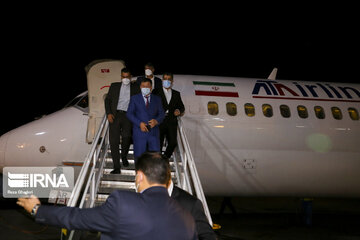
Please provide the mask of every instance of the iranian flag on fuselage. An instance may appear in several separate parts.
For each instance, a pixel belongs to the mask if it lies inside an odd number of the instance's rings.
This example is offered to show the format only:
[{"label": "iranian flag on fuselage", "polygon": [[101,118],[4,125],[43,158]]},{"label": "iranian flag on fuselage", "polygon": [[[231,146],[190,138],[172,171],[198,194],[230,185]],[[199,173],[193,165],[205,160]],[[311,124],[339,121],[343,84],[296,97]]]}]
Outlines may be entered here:
[{"label": "iranian flag on fuselage", "polygon": [[236,92],[235,85],[234,83],[226,82],[218,82],[198,81],[193,81],[194,86],[195,90],[195,95],[202,96],[208,96],[229,97],[239,97],[238,92]]}]

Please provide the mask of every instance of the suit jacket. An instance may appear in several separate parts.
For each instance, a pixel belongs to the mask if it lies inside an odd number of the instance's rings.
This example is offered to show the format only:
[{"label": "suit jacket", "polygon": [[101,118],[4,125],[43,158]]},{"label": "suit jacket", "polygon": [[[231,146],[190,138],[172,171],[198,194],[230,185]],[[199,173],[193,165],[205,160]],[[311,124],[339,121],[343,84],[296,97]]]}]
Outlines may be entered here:
[{"label": "suit jacket", "polygon": [[[116,115],[117,107],[119,99],[120,92],[122,84],[121,82],[113,82],[110,87],[107,95],[105,99],[105,110],[107,115],[110,114]],[[130,85],[130,96],[132,96],[138,94],[140,91],[139,85],[135,82],[131,82]]]},{"label": "suit jacket", "polygon": [[[155,76],[154,77],[154,85],[156,85],[151,87],[154,89],[162,88],[162,80],[159,78]],[[140,86],[142,80],[146,78],[146,76],[139,76],[136,81],[139,86]]]},{"label": "suit jacket", "polygon": [[197,239],[194,220],[190,214],[178,205],[178,203],[169,197],[167,189],[163,187],[152,187],[147,189],[141,194],[128,191],[114,191],[103,205],[92,208],[59,207],[42,205],[38,209],[35,220],[40,223],[48,224],[58,226],[69,229],[88,230],[98,231],[102,232],[101,237],[102,240],[118,239],[132,239],[130,240],[145,239],[155,240],[162,239],[182,239]]},{"label": "suit jacket", "polygon": [[185,108],[181,98],[180,92],[173,89],[172,90],[172,94],[171,99],[169,103],[167,103],[167,100],[162,87],[159,89],[155,89],[153,93],[161,97],[162,101],[163,108],[165,113],[168,109],[168,112],[167,119],[175,124],[177,124],[177,117],[173,114],[176,109],[179,109],[182,115],[183,112],[184,114]]},{"label": "suit jacket", "polygon": [[184,209],[189,211],[194,218],[196,224],[196,228],[198,235],[199,240],[216,240],[216,236],[210,225],[204,212],[203,206],[201,201],[197,198],[180,188],[174,185],[171,197],[175,199]]},{"label": "suit jacket", "polygon": [[[142,93],[140,93],[131,97],[128,109],[126,116],[133,124],[133,138],[140,137],[144,137],[148,134],[154,135],[159,133],[159,125],[163,121],[164,117],[164,112],[161,101],[160,97],[153,94],[150,95],[150,102],[148,108],[146,108],[144,99]],[[156,119],[159,124],[155,126],[155,127],[151,129],[149,133],[142,132],[140,128],[140,123],[145,121],[146,125],[150,119]]]}]

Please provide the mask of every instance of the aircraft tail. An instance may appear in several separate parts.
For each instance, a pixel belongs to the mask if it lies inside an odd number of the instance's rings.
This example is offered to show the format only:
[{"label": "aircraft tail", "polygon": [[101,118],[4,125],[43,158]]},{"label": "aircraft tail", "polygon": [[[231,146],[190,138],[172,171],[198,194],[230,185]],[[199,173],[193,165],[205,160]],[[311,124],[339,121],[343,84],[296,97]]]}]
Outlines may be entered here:
[{"label": "aircraft tail", "polygon": [[269,76],[268,77],[269,80],[275,80],[276,78],[278,68],[277,70],[277,68],[273,68],[273,69]]}]

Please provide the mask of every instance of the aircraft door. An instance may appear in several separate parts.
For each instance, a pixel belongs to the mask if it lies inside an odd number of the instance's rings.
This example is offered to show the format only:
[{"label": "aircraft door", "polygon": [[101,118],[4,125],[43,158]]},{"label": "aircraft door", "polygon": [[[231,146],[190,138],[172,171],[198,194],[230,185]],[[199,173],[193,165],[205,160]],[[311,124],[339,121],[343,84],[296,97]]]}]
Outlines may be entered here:
[{"label": "aircraft door", "polygon": [[125,67],[125,63],[121,60],[95,60],[85,67],[87,78],[88,95],[89,101],[89,117],[88,121],[86,139],[87,143],[91,143],[93,140],[98,129],[105,112],[104,100],[112,82],[121,82],[121,70]]}]

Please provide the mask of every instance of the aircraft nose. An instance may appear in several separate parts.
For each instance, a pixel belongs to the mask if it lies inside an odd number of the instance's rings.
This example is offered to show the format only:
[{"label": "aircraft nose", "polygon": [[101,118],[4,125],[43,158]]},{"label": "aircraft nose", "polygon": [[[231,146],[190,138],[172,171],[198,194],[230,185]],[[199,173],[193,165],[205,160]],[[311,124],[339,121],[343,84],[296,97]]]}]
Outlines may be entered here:
[{"label": "aircraft nose", "polygon": [[9,134],[5,134],[0,137],[0,169],[1,171],[5,164],[5,157],[7,141],[9,136]]}]

